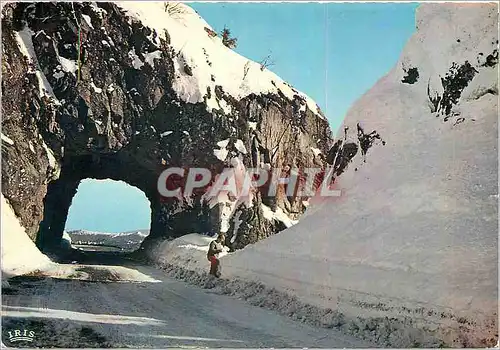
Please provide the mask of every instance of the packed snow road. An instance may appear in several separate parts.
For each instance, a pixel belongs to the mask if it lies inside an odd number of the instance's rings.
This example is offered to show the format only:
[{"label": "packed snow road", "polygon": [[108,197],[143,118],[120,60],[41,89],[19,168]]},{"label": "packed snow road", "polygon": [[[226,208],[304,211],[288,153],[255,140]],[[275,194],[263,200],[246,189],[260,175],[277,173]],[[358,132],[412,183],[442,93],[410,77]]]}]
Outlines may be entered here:
[{"label": "packed snow road", "polygon": [[[26,346],[26,343],[9,343],[8,332],[17,329],[26,329],[35,331],[34,341],[28,346],[107,347],[146,347],[150,348],[181,347],[224,347],[228,348],[261,347],[293,347],[340,348],[365,347],[369,345],[334,330],[314,328],[275,314],[270,311],[247,305],[236,299],[195,288],[167,277],[160,270],[127,262],[126,266],[80,265],[59,265],[67,276],[48,277],[44,276],[18,277],[13,279],[10,287],[2,292],[3,343],[7,346]],[[68,275],[68,268],[74,272]]]}]

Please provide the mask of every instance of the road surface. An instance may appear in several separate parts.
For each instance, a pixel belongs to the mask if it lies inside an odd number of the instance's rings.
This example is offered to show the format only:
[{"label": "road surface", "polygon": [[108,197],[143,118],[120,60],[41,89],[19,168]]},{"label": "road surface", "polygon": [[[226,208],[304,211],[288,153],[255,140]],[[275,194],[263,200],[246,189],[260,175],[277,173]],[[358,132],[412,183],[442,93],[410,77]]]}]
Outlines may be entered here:
[{"label": "road surface", "polygon": [[[9,289],[5,289],[2,294],[2,311],[3,343],[7,346],[27,346],[114,347],[144,347],[148,348],[197,347],[255,348],[260,347],[338,348],[367,347],[371,345],[334,330],[315,328],[278,315],[270,311],[248,305],[237,299],[197,288],[169,278],[161,270],[124,261],[125,266],[81,265],[61,265],[65,271],[72,269],[73,273],[64,277],[19,277],[13,280]],[[36,331],[33,342],[9,343],[8,332],[18,328]]]}]

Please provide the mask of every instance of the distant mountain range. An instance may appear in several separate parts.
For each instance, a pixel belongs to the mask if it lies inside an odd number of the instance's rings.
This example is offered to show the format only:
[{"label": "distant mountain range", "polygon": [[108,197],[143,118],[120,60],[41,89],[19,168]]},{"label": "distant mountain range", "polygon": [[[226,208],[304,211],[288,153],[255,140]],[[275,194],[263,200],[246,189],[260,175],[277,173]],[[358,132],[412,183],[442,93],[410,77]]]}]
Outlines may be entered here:
[{"label": "distant mountain range", "polygon": [[135,230],[118,233],[112,233],[83,230],[77,230],[65,231],[64,236],[66,240],[70,237],[72,246],[102,246],[119,248],[125,251],[132,251],[137,250],[142,242],[149,234],[149,229],[138,229],[140,230]]}]

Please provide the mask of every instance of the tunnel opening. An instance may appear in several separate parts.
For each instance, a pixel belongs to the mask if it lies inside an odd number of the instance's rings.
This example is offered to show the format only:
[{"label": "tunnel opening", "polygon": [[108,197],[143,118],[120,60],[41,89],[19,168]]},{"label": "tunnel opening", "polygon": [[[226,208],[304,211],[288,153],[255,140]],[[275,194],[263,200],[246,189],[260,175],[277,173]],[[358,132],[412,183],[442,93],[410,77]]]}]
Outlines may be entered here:
[{"label": "tunnel opening", "polygon": [[136,251],[148,235],[151,222],[151,203],[141,190],[122,181],[110,180],[84,179],[79,184],[75,195],[72,200],[64,230],[61,243],[63,249],[75,249],[88,252],[103,252],[130,253]]},{"label": "tunnel opening", "polygon": [[[210,208],[196,200],[191,206],[181,207],[175,199],[164,199],[159,195],[157,187],[159,175],[165,166],[161,162],[150,159],[140,151],[141,147],[129,145],[119,152],[109,153],[78,154],[66,152],[57,178],[48,184],[46,196],[43,201],[43,217],[36,236],[36,245],[44,253],[56,261],[66,262],[72,257],[66,253],[70,250],[73,254],[76,249],[64,249],[76,245],[84,246],[88,250],[95,246],[88,237],[80,240],[71,238],[71,231],[83,229],[90,231],[110,231],[114,234],[141,231],[149,231],[134,256],[144,258],[146,253],[160,240],[179,237],[194,232],[212,232],[218,223],[217,208]],[[78,199],[74,199],[80,184],[99,180],[114,181],[133,188],[141,193],[143,203],[149,202],[149,225],[135,224],[140,227],[123,227],[116,229],[107,226],[97,227],[90,225],[95,218],[86,219],[77,226],[73,218],[73,210],[78,210]],[[91,195],[90,204],[79,210],[90,211],[89,207],[106,199],[106,193],[97,190]],[[126,215],[118,211],[104,218],[111,222],[122,219]],[[111,191],[110,196],[116,199],[121,190]],[[70,209],[75,202],[77,204],[75,208]]]},{"label": "tunnel opening", "polygon": [[[70,258],[75,252],[117,249],[123,252],[137,249],[152,231],[154,216],[158,211],[158,203],[155,191],[155,172],[141,164],[127,153],[116,153],[108,155],[97,154],[68,155],[64,158],[58,178],[49,183],[43,205],[43,219],[40,223],[36,239],[36,244],[40,250],[55,260],[61,262]],[[126,234],[135,237],[129,241],[141,240],[141,242],[125,244],[127,240],[122,236]]]}]

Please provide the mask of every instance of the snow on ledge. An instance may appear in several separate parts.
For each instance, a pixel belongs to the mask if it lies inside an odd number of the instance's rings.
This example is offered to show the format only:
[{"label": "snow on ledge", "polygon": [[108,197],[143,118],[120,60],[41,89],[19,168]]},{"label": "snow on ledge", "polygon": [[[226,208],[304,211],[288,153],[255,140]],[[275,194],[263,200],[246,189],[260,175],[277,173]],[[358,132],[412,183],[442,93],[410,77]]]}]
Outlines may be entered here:
[{"label": "snow on ledge", "polygon": [[98,93],[102,93],[102,89],[96,86],[92,80],[90,83],[90,84],[94,91],[94,92]]},{"label": "snow on ledge", "polygon": [[242,140],[238,138],[234,145],[237,150],[241,153],[243,154],[247,154],[247,151],[245,146]]},{"label": "snow on ledge", "polygon": [[311,149],[315,157],[319,156],[322,152],[317,148],[311,147]]},{"label": "snow on ledge", "polygon": [[[170,44],[177,55],[174,60],[177,72],[172,86],[180,98],[189,103],[198,103],[203,101],[209,87],[211,91],[215,91],[215,86],[219,85],[223,87],[224,92],[237,99],[241,99],[251,94],[262,94],[282,92],[288,99],[293,100],[295,95],[305,100],[308,108],[320,118],[324,119],[320,112],[316,103],[308,96],[294,89],[275,74],[267,69],[262,69],[259,63],[249,60],[223,45],[220,36],[213,37],[209,36],[207,30],[213,30],[195,11],[185,4],[179,3],[182,8],[182,13],[171,16],[164,10],[164,2],[119,1],[115,3],[132,17],[142,22],[142,24],[156,30],[157,34],[164,39],[166,30],[170,37]],[[222,103],[213,93],[207,103],[209,111]],[[143,64],[134,52],[129,53],[134,62],[134,68],[140,69]],[[187,64],[193,74],[186,74],[184,68]],[[147,61],[151,61],[151,56],[147,56]]]},{"label": "snow on ledge", "polygon": [[276,220],[280,221],[288,228],[296,224],[298,221],[290,219],[281,208],[277,207],[276,212],[273,212],[272,209],[267,206],[261,203],[261,207],[263,212],[264,218],[265,218],[270,221]]},{"label": "snow on ledge", "polygon": [[90,16],[83,14],[82,15],[82,16],[87,24],[90,28],[94,29],[94,28],[92,24]]},{"label": "snow on ledge", "polygon": [[46,144],[42,139],[42,145],[46,153],[48,159],[49,165],[52,169],[56,169],[58,165],[57,161],[52,151]]},{"label": "snow on ledge", "polygon": [[36,54],[33,45],[32,39],[33,33],[30,28],[26,26],[22,31],[15,32],[15,37],[19,48],[22,54],[28,59],[28,63],[30,66],[28,70],[29,73],[35,73],[38,81],[39,87],[39,97],[47,96],[48,98],[53,100],[56,105],[60,105],[60,103],[56,97],[50,84],[44,74],[39,68]]},{"label": "snow on ledge", "polygon": [[77,65],[76,61],[71,60],[61,56],[58,56],[58,59],[64,72],[68,72],[74,75],[75,77],[75,74],[78,68],[77,69]]},{"label": "snow on ledge", "polygon": [[1,140],[5,142],[10,145],[14,145],[14,141],[5,135],[6,134],[1,133]]},{"label": "snow on ledge", "polygon": [[219,160],[224,161],[225,161],[229,152],[226,148],[229,142],[229,139],[225,139],[227,140],[224,140],[217,142],[217,146],[221,147],[219,148],[221,149],[215,149],[214,148],[213,153]]}]

